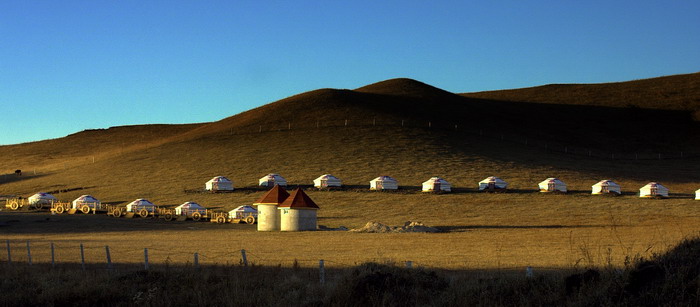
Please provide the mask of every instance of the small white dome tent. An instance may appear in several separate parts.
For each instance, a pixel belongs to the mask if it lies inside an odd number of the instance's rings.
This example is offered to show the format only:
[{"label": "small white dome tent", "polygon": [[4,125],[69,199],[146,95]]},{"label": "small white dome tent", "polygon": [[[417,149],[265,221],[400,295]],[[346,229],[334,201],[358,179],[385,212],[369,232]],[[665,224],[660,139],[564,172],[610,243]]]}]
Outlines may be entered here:
[{"label": "small white dome tent", "polygon": [[53,203],[58,201],[58,199],[49,193],[39,192],[29,197],[28,200],[29,205],[50,205]]},{"label": "small white dome tent", "polygon": [[398,188],[398,182],[393,178],[389,176],[380,176],[370,181],[370,190],[397,190]]},{"label": "small white dome tent", "polygon": [[206,213],[206,208],[205,208],[197,203],[188,201],[174,208],[176,216],[177,215],[183,215],[187,216],[191,215],[196,212],[197,212],[201,215],[205,215]]},{"label": "small white dome tent", "polygon": [[90,195],[83,195],[75,199],[72,203],[72,208],[75,209],[82,209],[84,205],[85,206],[89,206],[87,207],[94,210],[98,210],[101,209],[101,202],[92,196]]},{"label": "small white dome tent", "polygon": [[256,220],[258,215],[258,210],[257,210],[253,207],[249,205],[242,205],[228,212],[229,219],[230,218],[241,219],[245,219],[249,216],[253,216]]},{"label": "small white dome tent", "polygon": [[507,189],[508,183],[500,178],[495,176],[491,176],[486,178],[478,183],[479,187],[479,191],[495,192],[499,191],[503,191]]},{"label": "small white dome tent", "polygon": [[287,186],[287,182],[283,177],[278,174],[272,173],[269,174],[259,179],[259,186],[272,187],[275,185],[278,185],[282,187],[286,187]]},{"label": "small white dome tent", "polygon": [[231,180],[226,177],[222,176],[217,176],[205,183],[205,188],[206,190],[214,192],[219,191],[232,191],[234,190],[233,183]]},{"label": "small white dome tent", "polygon": [[606,194],[615,195],[620,195],[621,193],[621,189],[619,185],[613,181],[611,180],[602,180],[592,186],[592,193],[590,194],[597,195],[602,195]]},{"label": "small white dome tent", "polygon": [[566,193],[567,189],[566,184],[562,181],[556,178],[548,178],[538,184],[540,192],[555,192]]},{"label": "small white dome tent", "polygon": [[449,182],[442,178],[438,177],[432,177],[426,181],[422,183],[422,192],[451,192],[451,185]]},{"label": "small white dome tent", "polygon": [[320,176],[313,181],[315,187],[321,189],[319,188],[341,187],[342,185],[341,180],[338,178],[330,174],[325,174]]},{"label": "small white dome tent", "polygon": [[641,188],[640,189],[640,197],[645,198],[654,198],[656,197],[661,198],[665,198],[669,197],[669,191],[666,187],[659,183],[655,182],[651,182]]},{"label": "small white dome tent", "polygon": [[127,204],[126,209],[128,212],[132,212],[137,213],[144,209],[148,212],[151,213],[155,211],[155,205],[149,201],[145,199],[137,199],[131,202],[132,203]]}]

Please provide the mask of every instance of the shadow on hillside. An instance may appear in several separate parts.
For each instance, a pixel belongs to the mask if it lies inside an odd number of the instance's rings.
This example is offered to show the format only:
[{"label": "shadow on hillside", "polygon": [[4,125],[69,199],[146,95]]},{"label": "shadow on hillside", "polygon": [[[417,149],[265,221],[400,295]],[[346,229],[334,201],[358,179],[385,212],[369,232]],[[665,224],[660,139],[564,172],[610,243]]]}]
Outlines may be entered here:
[{"label": "shadow on hillside", "polygon": [[34,175],[24,174],[20,176],[17,175],[13,173],[9,174],[6,174],[0,175],[0,185],[5,184],[28,180],[36,178],[40,178],[46,176],[46,174],[42,174]]},{"label": "shadow on hillside", "polygon": [[[453,226],[432,226],[435,228],[439,229],[444,232],[461,232],[476,229],[565,229],[569,228],[573,229],[580,228],[597,228],[610,227],[613,225],[460,225],[456,226],[452,225]],[[615,225],[619,227],[621,225]]]}]

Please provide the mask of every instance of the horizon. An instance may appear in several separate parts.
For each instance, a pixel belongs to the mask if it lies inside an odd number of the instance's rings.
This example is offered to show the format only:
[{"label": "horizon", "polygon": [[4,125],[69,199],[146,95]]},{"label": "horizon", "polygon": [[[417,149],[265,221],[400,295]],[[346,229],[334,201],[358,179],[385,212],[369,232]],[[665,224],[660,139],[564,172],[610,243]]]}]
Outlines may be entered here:
[{"label": "horizon", "polygon": [[581,3],[524,3],[505,1],[474,4],[451,3],[355,2],[346,4],[306,1],[292,3],[243,1],[234,3],[211,1],[204,3],[137,2],[103,3],[73,1],[57,3],[28,2],[0,4],[0,41],[11,48],[0,48],[0,105],[6,120],[0,123],[0,146],[57,138],[89,129],[148,124],[176,124],[212,122],[300,93],[321,88],[355,88],[393,78],[411,78],[454,93],[524,88],[555,83],[582,84],[617,82],[691,73],[700,71],[700,43],[691,39],[700,36],[700,3],[657,3],[653,1],[622,3],[593,2]]}]

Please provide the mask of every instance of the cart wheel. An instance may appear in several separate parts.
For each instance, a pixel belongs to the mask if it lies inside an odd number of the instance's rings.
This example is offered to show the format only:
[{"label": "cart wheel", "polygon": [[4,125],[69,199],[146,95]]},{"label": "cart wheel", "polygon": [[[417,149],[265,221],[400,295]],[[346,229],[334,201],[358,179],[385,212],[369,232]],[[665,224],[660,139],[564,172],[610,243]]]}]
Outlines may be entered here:
[{"label": "cart wheel", "polygon": [[141,209],[138,213],[140,217],[145,218],[147,218],[149,214],[149,212],[145,209]]},{"label": "cart wheel", "polygon": [[33,204],[33,208],[37,210],[39,210],[43,209],[43,203],[39,203],[41,202]]},{"label": "cart wheel", "polygon": [[221,224],[225,223],[225,218],[223,216],[219,216],[216,221],[218,222],[216,223],[221,223]]},{"label": "cart wheel", "polygon": [[10,202],[10,209],[14,210],[18,210],[19,208],[19,204],[17,200],[14,200]]},{"label": "cart wheel", "polygon": [[55,211],[57,214],[61,214],[65,212],[65,208],[61,205],[57,205],[59,206],[56,206]]},{"label": "cart wheel", "polygon": [[251,216],[247,216],[245,220],[247,224],[254,224],[255,222],[255,217]]},{"label": "cart wheel", "polygon": [[200,220],[202,216],[200,212],[196,212],[192,213],[192,216],[191,216],[194,221],[198,221]]},{"label": "cart wheel", "polygon": [[85,205],[81,207],[81,212],[85,214],[89,214],[90,212],[90,207],[87,205]]},{"label": "cart wheel", "polygon": [[113,216],[118,218],[121,217],[122,213],[123,212],[119,209],[115,209],[114,208],[112,216],[113,214]]},{"label": "cart wheel", "polygon": [[167,221],[172,221],[173,219],[173,215],[171,213],[168,213],[164,214],[164,219]]}]

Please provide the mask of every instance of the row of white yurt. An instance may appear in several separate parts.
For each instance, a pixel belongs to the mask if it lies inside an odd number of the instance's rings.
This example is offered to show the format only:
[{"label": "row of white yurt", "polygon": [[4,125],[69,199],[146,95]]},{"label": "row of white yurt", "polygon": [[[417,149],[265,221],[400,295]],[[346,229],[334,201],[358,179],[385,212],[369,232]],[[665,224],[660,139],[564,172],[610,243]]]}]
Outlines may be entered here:
[{"label": "row of white yurt", "polygon": [[128,204],[127,203],[126,209],[128,212],[132,212],[136,213],[142,211],[140,210],[145,210],[150,213],[155,211],[155,207],[156,207],[153,203],[145,199],[140,198],[133,201]]},{"label": "row of white yurt", "polygon": [[319,208],[303,190],[297,188],[290,194],[281,186],[275,185],[272,189],[263,195],[253,204],[258,206],[258,231],[298,231],[315,230],[317,227],[317,211]]},{"label": "row of white yurt", "polygon": [[53,203],[58,201],[58,199],[54,196],[48,193],[42,192],[40,192],[33,195],[28,198],[28,203],[31,205],[50,205]]},{"label": "row of white yurt", "polygon": [[202,215],[206,214],[206,210],[207,209],[195,202],[188,201],[176,207],[175,208],[175,215],[182,215],[189,216],[196,212],[200,213]]},{"label": "row of white yurt", "polygon": [[505,181],[499,178],[494,176],[491,176],[486,178],[478,183],[479,187],[478,186],[479,191],[487,191],[491,192],[502,191],[507,189],[508,183]]},{"label": "row of white yurt", "polygon": [[593,185],[592,186],[592,190],[591,194],[596,195],[611,194],[615,194],[620,195],[621,193],[621,189],[620,185],[611,180],[602,180],[597,183]]},{"label": "row of white yurt", "polygon": [[75,209],[81,209],[82,207],[87,205],[90,209],[97,210],[101,209],[101,202],[97,199],[94,197],[90,195],[83,195],[75,199],[72,203],[72,208]]},{"label": "row of white yurt", "polygon": [[669,189],[659,183],[655,182],[651,182],[641,188],[640,189],[640,197],[646,198],[663,197],[668,197],[669,195]]},{"label": "row of white yurt", "polygon": [[451,192],[451,184],[447,181],[439,177],[432,177],[426,181],[422,183],[422,192]]},{"label": "row of white yurt", "polygon": [[562,181],[556,178],[548,178],[538,184],[538,186],[540,190],[540,192],[559,192],[566,193],[567,189],[566,184]]},{"label": "row of white yurt", "polygon": [[233,183],[231,180],[223,176],[217,176],[205,183],[205,189],[209,191],[232,191],[234,190]]}]

